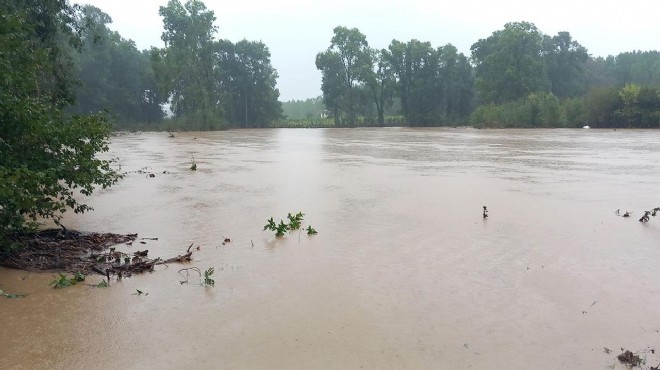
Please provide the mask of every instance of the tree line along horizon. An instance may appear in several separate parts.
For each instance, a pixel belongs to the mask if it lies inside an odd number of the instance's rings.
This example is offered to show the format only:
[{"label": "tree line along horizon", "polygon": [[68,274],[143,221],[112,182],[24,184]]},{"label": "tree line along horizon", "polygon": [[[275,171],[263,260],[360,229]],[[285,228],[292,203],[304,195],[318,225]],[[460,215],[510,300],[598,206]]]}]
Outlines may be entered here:
[{"label": "tree line along horizon", "polygon": [[[161,129],[206,130],[245,127],[335,127],[403,125],[414,126],[541,127],[660,127],[660,51],[623,52],[616,56],[594,57],[566,31],[553,36],[546,35],[530,22],[512,22],[472,45],[469,57],[461,53],[451,44],[435,47],[431,43],[413,39],[406,42],[394,40],[384,49],[371,48],[366,37],[357,28],[335,27],[328,49],[318,53],[314,62],[321,75],[321,96],[301,101],[280,102],[276,82],[278,75],[270,60],[270,51],[263,42],[242,40],[235,43],[216,37],[215,15],[199,0],[171,0],[158,11],[163,19],[163,47],[140,51],[132,41],[109,29],[111,18],[100,9],[89,5],[83,7],[78,22],[87,26],[81,33],[83,45],[79,53],[72,50],[74,74],[81,84],[75,89],[77,100],[67,111],[74,114],[85,114],[107,109],[115,118],[115,129]],[[169,104],[172,117],[166,117],[162,107]]]}]

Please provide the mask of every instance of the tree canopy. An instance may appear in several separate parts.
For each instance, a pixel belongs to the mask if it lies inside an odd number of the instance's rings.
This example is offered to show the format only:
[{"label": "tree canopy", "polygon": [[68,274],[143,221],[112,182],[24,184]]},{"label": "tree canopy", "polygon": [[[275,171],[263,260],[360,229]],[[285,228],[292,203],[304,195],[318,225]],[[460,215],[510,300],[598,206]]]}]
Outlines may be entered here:
[{"label": "tree canopy", "polygon": [[83,47],[79,53],[72,53],[79,84],[76,89],[77,102],[69,111],[78,114],[87,114],[107,110],[114,115],[117,128],[126,127],[132,124],[152,124],[161,120],[163,116],[161,105],[164,101],[163,97],[158,95],[155,76],[148,52],[140,52],[133,41],[124,39],[116,32],[109,30],[108,26],[113,20],[98,8],[88,5],[82,8],[79,22],[88,26],[81,32]]},{"label": "tree canopy", "polygon": [[110,128],[103,115],[70,116],[63,110],[74,102],[70,48],[82,45],[78,37],[79,25],[75,21],[79,9],[69,6],[65,1],[51,0],[23,0],[0,3],[0,76],[0,141],[0,239],[5,239],[13,233],[34,227],[41,218],[52,218],[58,223],[63,212],[70,208],[79,213],[91,209],[76,198],[77,193],[89,196],[96,186],[106,187],[112,185],[120,176],[110,168],[111,162],[96,158],[97,153],[107,150],[107,140]]},{"label": "tree canopy", "polygon": [[263,42],[240,41],[235,44],[228,40],[215,40],[218,29],[215,25],[215,15],[199,0],[190,0],[183,4],[178,0],[170,0],[166,6],[161,7],[159,12],[163,19],[164,29],[162,37],[166,47],[152,49],[152,59],[161,94],[167,97],[175,117],[184,121],[183,128],[198,129],[215,129],[229,127],[262,127],[282,117],[281,105],[278,100],[279,92],[276,87],[277,73],[270,63],[270,52]]}]

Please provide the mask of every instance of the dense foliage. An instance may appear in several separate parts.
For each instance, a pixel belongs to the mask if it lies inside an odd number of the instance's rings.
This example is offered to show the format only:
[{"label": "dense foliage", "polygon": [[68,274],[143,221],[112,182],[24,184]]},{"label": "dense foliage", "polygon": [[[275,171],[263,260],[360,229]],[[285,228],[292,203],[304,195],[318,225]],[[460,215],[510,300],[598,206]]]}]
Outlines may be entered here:
[{"label": "dense foliage", "polygon": [[160,94],[166,96],[181,129],[214,129],[230,127],[262,127],[282,117],[281,105],[278,100],[279,92],[276,88],[277,73],[270,63],[270,51],[262,42],[215,40],[217,28],[214,24],[215,16],[200,0],[190,0],[183,4],[177,0],[170,0],[160,11],[165,27],[162,38],[166,45],[163,49],[152,48],[152,60],[158,81]]},{"label": "dense foliage", "polygon": [[162,120],[163,116],[162,104],[164,99],[157,95],[156,78],[151,64],[149,52],[139,51],[133,41],[124,39],[116,32],[109,30],[107,26],[111,22],[111,18],[96,7],[87,5],[82,10],[80,22],[87,25],[82,34],[83,47],[80,53],[74,53],[75,71],[80,82],[76,90],[77,101],[70,111],[79,114],[94,113],[108,109],[115,116],[116,128],[131,127],[142,123],[145,130]]},{"label": "dense foliage", "polygon": [[470,124],[482,127],[580,127],[584,125],[595,127],[660,127],[660,51],[630,52],[604,58],[594,57],[566,31],[553,36],[543,34],[533,23],[517,22],[508,24],[472,45],[470,60],[450,44],[434,49],[430,43],[417,40],[404,42],[393,40],[387,48],[379,51],[370,48],[365,36],[357,29],[337,27],[329,48],[317,55],[316,64],[322,75],[323,100],[327,115],[333,117],[337,125],[387,125],[393,116],[403,116],[405,124],[413,126]]},{"label": "dense foliage", "polygon": [[309,119],[320,118],[324,116],[324,111],[325,109],[322,96],[314,98],[310,98],[303,100],[293,100],[282,103],[282,107],[284,116],[289,119]]},{"label": "dense foliage", "polygon": [[13,233],[34,227],[40,218],[52,218],[57,222],[67,207],[82,213],[90,208],[76,198],[77,192],[88,195],[98,186],[111,186],[118,178],[118,174],[111,170],[109,161],[98,159],[96,154],[107,150],[107,140],[110,128],[104,115],[69,116],[63,110],[74,101],[70,49],[81,45],[78,33],[80,25],[75,22],[78,9],[71,7],[63,0],[17,0],[0,3],[0,94],[0,239],[4,240]]},{"label": "dense foliage", "polygon": [[317,55],[316,62],[317,67],[322,73],[322,88],[324,102],[330,114],[338,125],[355,125],[359,116],[366,117],[374,116],[378,125],[386,125],[385,113],[388,107],[392,107],[395,101],[399,101],[400,111],[410,125],[425,125],[463,119],[467,117],[472,108],[473,96],[472,87],[473,83],[472,70],[467,58],[451,45],[433,48],[430,43],[414,40],[404,43],[394,39],[387,49],[377,50],[370,48],[364,35],[354,28],[336,27],[329,49]]},{"label": "dense foliage", "polygon": [[[450,44],[438,47],[417,39],[406,41],[393,40],[385,49],[373,48],[358,28],[336,27],[327,49],[317,54],[315,64],[321,74],[321,97],[281,104],[276,83],[278,75],[270,60],[270,51],[263,42],[243,40],[235,42],[217,37],[219,32],[214,13],[200,0],[170,0],[158,10],[163,20],[162,47],[139,51],[134,43],[108,28],[111,18],[93,5],[75,9],[59,1],[12,0],[3,7],[15,9],[28,3],[38,9],[59,9],[58,18],[68,26],[62,29],[39,18],[27,20],[60,46],[47,50],[50,66],[41,66],[42,85],[59,92],[59,106],[74,114],[88,114],[108,110],[116,129],[161,129],[204,130],[241,127],[320,127],[409,125],[420,126],[469,124],[486,127],[660,127],[660,104],[657,92],[660,82],[660,51],[633,51],[605,57],[592,56],[568,31],[548,36],[530,22],[512,22],[473,44],[467,57]],[[71,106],[75,92],[77,103]]]}]

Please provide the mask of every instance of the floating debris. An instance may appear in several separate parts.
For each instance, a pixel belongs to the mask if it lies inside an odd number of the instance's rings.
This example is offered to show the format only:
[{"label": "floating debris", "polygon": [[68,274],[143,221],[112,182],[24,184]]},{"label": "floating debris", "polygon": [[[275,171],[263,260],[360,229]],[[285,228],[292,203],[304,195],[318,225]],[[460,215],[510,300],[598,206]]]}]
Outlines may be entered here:
[{"label": "floating debris", "polygon": [[642,364],[642,360],[639,356],[634,354],[631,351],[627,350],[621,354],[617,356],[617,359],[621,362],[625,364],[633,367],[638,366]]},{"label": "floating debris", "polygon": [[18,237],[14,239],[25,246],[10,253],[0,253],[0,264],[7,267],[31,271],[59,271],[72,273],[87,274],[94,272],[106,276],[109,282],[111,273],[120,277],[127,277],[134,273],[153,271],[154,266],[163,264],[188,262],[192,260],[192,243],[188,248],[185,253],[173,258],[165,259],[157,258],[153,259],[147,258],[148,250],[134,252],[132,257],[128,254],[117,251],[114,245],[130,243],[137,239],[137,234],[112,234],[86,233],[63,229],[52,229]]}]

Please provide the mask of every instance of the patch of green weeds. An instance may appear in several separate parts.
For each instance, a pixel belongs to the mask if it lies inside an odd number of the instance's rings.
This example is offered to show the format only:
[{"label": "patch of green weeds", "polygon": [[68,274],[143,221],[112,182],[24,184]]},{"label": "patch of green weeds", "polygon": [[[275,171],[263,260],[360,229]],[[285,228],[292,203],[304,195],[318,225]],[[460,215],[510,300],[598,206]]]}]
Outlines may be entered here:
[{"label": "patch of green weeds", "polygon": [[203,285],[206,286],[210,286],[214,287],[215,283],[214,279],[211,277],[214,273],[214,267],[210,267],[204,272],[204,276]]},{"label": "patch of green weeds", "polygon": [[311,225],[309,225],[306,230],[308,235],[314,235],[318,233]]},{"label": "patch of green weeds", "polygon": [[[295,214],[289,213],[287,214],[288,223],[286,223],[282,220],[280,220],[279,224],[276,224],[273,217],[267,220],[267,224],[264,226],[263,230],[269,230],[275,232],[276,237],[282,237],[288,232],[296,230],[300,230],[302,227],[302,222],[304,219],[305,213],[299,212]],[[308,235],[313,235],[318,233],[310,226],[308,226],[307,231]]]},{"label": "patch of green weeds", "polygon": [[73,277],[69,278],[64,274],[59,274],[58,273],[59,277],[52,281],[49,285],[53,285],[55,289],[63,288],[75,285],[80,282],[83,282],[85,279],[85,275],[81,272],[76,272]]},{"label": "patch of green weeds", "polygon": [[28,294],[16,294],[8,293],[0,289],[0,296],[2,296],[11,299],[15,299],[24,297]]}]

